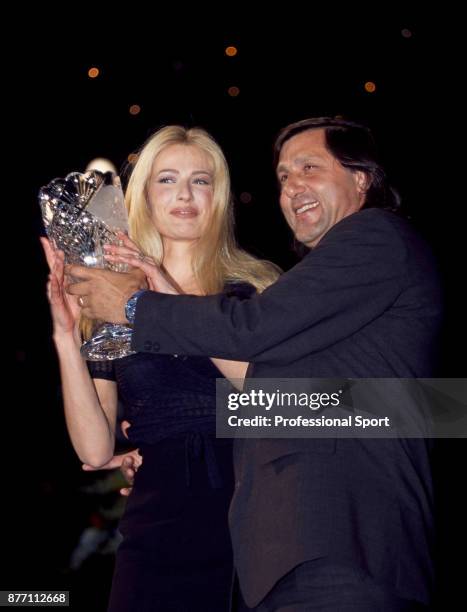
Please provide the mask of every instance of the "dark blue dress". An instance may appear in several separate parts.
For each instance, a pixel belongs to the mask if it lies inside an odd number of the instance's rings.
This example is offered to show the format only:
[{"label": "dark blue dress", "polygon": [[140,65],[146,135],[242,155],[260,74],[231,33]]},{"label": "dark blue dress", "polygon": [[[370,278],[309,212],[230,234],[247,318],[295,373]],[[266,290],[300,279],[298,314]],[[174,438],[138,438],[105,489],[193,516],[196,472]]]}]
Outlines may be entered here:
[{"label": "dark blue dress", "polygon": [[[143,456],[143,463],[136,474],[134,486],[120,524],[123,541],[118,549],[109,607],[110,612],[228,612],[232,572],[232,553],[227,518],[233,487],[232,440],[215,438],[215,379],[223,376],[208,358],[139,353],[113,362],[89,363],[92,377],[116,380],[120,400],[124,407],[124,416],[131,424],[128,434],[130,440]],[[254,289],[248,285],[236,284],[228,290],[246,298]]]}]

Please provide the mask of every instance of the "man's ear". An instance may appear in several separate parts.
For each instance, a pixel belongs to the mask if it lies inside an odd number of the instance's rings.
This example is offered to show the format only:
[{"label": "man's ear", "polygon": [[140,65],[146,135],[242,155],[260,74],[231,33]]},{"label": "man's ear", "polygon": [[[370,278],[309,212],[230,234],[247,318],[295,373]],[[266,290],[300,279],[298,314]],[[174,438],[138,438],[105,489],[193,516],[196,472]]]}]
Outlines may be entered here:
[{"label": "man's ear", "polygon": [[360,206],[364,205],[366,198],[366,194],[371,184],[371,177],[366,173],[362,171],[358,170],[353,173],[353,175],[360,201]]},{"label": "man's ear", "polygon": [[354,178],[358,192],[362,195],[366,194],[367,191],[370,185],[370,177],[364,172],[359,170],[354,172]]}]

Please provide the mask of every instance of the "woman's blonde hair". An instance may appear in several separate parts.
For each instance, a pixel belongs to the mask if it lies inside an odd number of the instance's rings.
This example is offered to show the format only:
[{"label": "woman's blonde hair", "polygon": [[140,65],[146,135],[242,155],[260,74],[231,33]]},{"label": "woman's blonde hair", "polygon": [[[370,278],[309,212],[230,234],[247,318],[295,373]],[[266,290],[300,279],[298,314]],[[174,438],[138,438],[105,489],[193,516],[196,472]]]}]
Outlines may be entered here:
[{"label": "woman's blonde hair", "polygon": [[[196,243],[193,254],[193,272],[198,285],[205,294],[213,294],[221,292],[227,282],[246,282],[254,286],[259,293],[276,280],[282,270],[270,262],[257,259],[238,247],[234,237],[234,222],[232,198],[230,188],[230,174],[224,154],[215,140],[204,130],[200,128],[187,129],[177,125],[171,125],[160,129],[149,138],[138,153],[127,187],[125,197],[129,220],[129,236],[136,243],[144,254],[151,257],[160,265],[163,260],[163,246],[162,239],[153,222],[147,196],[147,189],[156,156],[169,146],[179,144],[196,147],[208,154],[214,165],[213,187],[212,217],[207,233]],[[80,327],[84,338],[90,337],[93,322],[82,316]]]},{"label": "woman's blonde hair", "polygon": [[197,147],[209,156],[214,166],[212,216],[208,230],[196,243],[193,254],[193,271],[196,280],[204,293],[209,294],[220,292],[227,281],[241,281],[250,283],[260,292],[278,278],[280,271],[276,266],[269,262],[256,259],[238,247],[234,237],[234,222],[229,169],[223,153],[216,141],[204,130],[200,128],[185,129],[183,126],[173,125],[161,128],[150,137],[139,152],[129,180],[125,198],[129,217],[129,235],[138,245],[145,255],[152,257],[157,263],[162,263],[163,257],[162,239],[152,220],[147,198],[147,188],[155,158],[168,146],[180,144]]}]

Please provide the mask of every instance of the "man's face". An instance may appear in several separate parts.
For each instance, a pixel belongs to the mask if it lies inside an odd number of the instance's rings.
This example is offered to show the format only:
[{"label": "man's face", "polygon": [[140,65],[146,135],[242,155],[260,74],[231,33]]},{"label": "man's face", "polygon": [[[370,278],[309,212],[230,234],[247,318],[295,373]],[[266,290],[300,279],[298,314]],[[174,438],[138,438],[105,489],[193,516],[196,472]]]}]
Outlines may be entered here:
[{"label": "man's face", "polygon": [[326,149],[324,129],[312,129],[300,133],[286,141],[281,150],[277,170],[277,174],[281,188],[280,203],[282,211],[297,240],[310,248],[316,246],[321,239],[334,225],[345,217],[359,210],[364,203],[366,182],[366,175],[362,171],[350,172]]}]

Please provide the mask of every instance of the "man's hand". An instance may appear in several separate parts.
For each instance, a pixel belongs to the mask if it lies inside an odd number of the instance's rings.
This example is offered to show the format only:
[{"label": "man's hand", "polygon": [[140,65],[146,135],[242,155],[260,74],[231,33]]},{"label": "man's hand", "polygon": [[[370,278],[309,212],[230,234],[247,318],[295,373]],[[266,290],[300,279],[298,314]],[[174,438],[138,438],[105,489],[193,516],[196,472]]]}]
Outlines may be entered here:
[{"label": "man's hand", "polygon": [[138,290],[148,288],[145,273],[136,268],[126,273],[114,272],[109,270],[72,265],[68,265],[65,269],[65,273],[79,280],[68,286],[67,291],[70,295],[78,296],[78,302],[82,308],[82,313],[87,317],[113,323],[127,323],[125,312],[125,305],[129,298]]}]

